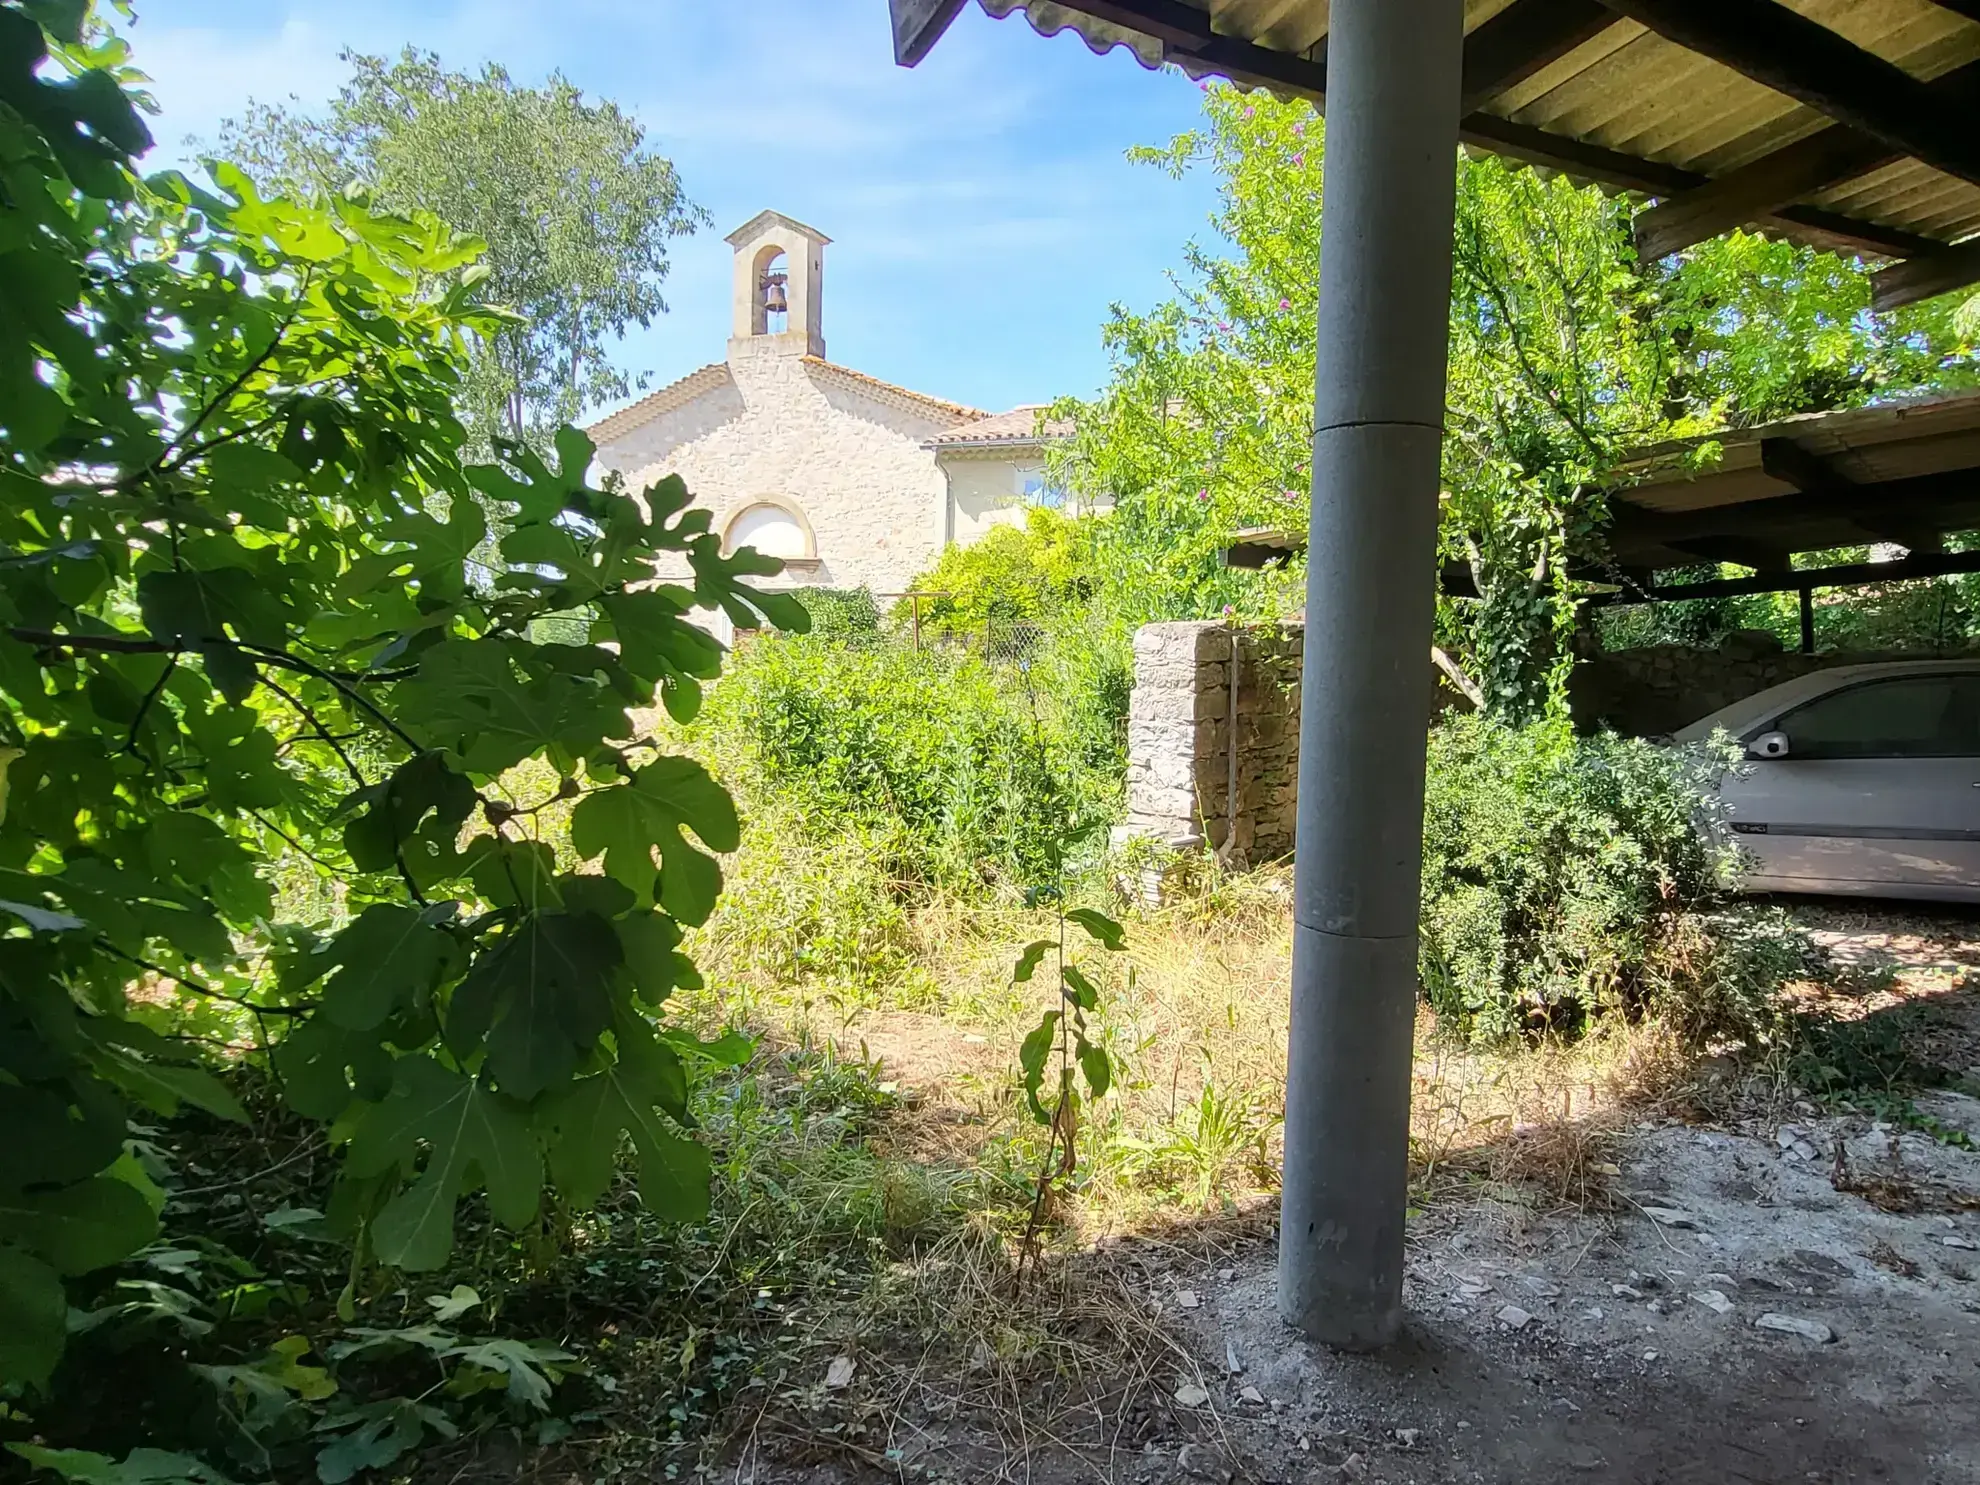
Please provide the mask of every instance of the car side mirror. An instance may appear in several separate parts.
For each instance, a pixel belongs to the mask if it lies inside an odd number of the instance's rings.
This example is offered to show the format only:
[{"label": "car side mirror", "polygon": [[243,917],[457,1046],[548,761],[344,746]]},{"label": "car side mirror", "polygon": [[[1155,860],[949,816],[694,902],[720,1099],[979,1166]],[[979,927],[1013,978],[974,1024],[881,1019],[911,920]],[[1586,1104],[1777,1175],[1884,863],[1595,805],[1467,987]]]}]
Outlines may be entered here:
[{"label": "car side mirror", "polygon": [[1749,757],[1759,759],[1778,759],[1787,757],[1791,750],[1789,738],[1783,731],[1769,730],[1758,735],[1750,741],[1747,751]]}]

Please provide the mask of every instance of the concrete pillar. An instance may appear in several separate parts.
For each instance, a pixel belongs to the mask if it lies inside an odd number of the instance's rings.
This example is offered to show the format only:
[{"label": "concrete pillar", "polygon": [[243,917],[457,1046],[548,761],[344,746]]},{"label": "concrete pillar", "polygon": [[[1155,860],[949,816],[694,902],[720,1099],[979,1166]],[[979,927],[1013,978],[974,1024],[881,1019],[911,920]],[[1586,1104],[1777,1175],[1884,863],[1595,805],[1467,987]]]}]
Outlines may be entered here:
[{"label": "concrete pillar", "polygon": [[1311,1339],[1348,1349],[1387,1345],[1400,1331],[1426,719],[1422,677],[1432,636],[1435,531],[1446,369],[1463,0],[1334,0],[1331,6],[1312,504],[1301,725],[1292,996],[1279,1277],[1281,1314]]}]

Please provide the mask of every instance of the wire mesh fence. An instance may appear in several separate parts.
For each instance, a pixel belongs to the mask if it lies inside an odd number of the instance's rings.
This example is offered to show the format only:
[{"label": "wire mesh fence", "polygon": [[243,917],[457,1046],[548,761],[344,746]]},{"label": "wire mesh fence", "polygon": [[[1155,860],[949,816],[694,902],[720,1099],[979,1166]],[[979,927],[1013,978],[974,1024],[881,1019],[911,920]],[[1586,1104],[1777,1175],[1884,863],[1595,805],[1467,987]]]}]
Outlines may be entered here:
[{"label": "wire mesh fence", "polygon": [[865,591],[816,590],[807,590],[800,596],[813,618],[813,633],[853,646],[904,649],[971,656],[992,664],[1016,666],[1031,660],[1044,640],[1044,629],[1034,621],[1011,616],[959,617],[949,603],[950,593],[927,590],[875,594]]}]

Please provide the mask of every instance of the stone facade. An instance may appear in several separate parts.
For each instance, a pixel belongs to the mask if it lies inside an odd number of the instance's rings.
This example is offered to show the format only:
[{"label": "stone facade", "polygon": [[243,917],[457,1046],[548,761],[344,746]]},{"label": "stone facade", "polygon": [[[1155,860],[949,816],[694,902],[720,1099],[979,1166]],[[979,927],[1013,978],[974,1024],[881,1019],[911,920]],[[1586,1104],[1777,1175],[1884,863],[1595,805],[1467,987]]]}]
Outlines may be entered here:
[{"label": "stone facade", "polygon": [[[957,525],[938,436],[1001,421],[979,411],[869,377],[824,358],[824,235],[775,212],[763,212],[728,237],[734,256],[732,328],[725,361],[704,367],[591,426],[598,466],[621,475],[635,493],[669,475],[680,475],[726,545],[749,545],[786,560],[786,572],[770,586],[864,587],[883,595],[901,593],[934,562],[947,540],[967,541],[992,527],[987,508]],[[1017,493],[1041,460],[1038,438],[1013,437],[969,448],[970,470],[990,487]],[[685,576],[683,564],[660,575]]]},{"label": "stone facade", "polygon": [[[1297,789],[1297,752],[1302,626],[1296,623],[1240,628],[1214,622],[1173,622],[1143,626],[1134,640],[1134,681],[1129,713],[1128,818],[1119,833],[1153,837],[1178,849],[1207,843],[1233,864],[1247,865],[1284,857],[1292,851]],[[1231,810],[1233,781],[1237,808]]]},{"label": "stone facade", "polygon": [[963,411],[897,395],[823,361],[745,342],[733,348],[719,380],[685,405],[662,412],[599,447],[599,462],[622,473],[636,491],[671,473],[679,475],[725,537],[752,508],[767,505],[786,511],[802,536],[800,550],[786,553],[786,584],[902,593],[940,550],[944,482],[925,441],[961,420]]}]

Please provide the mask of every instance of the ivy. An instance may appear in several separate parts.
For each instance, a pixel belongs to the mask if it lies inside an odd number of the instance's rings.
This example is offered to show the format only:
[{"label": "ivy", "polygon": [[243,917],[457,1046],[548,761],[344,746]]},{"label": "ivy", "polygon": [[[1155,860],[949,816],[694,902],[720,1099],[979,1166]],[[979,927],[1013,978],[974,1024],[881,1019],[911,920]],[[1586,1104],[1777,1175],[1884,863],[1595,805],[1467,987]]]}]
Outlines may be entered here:
[{"label": "ivy", "polygon": [[[500,464],[466,467],[459,404],[472,353],[514,320],[477,297],[479,244],[428,216],[383,213],[358,192],[311,204],[261,193],[234,167],[140,178],[132,163],[148,144],[123,46],[83,7],[0,0],[0,710],[0,1385],[49,1386],[65,1344],[66,1279],[122,1261],[158,1234],[156,1192],[124,1153],[129,1120],[190,1105],[242,1120],[230,1076],[157,1005],[192,999],[224,1013],[300,1115],[324,1122],[344,1157],[332,1224],[374,1260],[418,1271],[447,1260],[459,1202],[482,1192],[496,1221],[526,1230],[555,1199],[595,1201],[629,1138],[650,1207],[681,1218],[706,1210],[709,1161],[692,1139],[677,1040],[656,1031],[654,1010],[693,975],[680,928],[707,918],[740,827],[718,782],[639,736],[642,708],[691,715],[724,656],[691,613],[719,607],[741,623],[806,626],[795,601],[747,585],[778,565],[749,551],[726,554],[678,480],[636,494],[589,485],[590,441],[566,427],[541,451],[499,444]],[[277,876],[299,868],[335,880],[343,906],[329,924],[282,921]],[[395,1455],[417,1417],[352,1417],[333,1474]],[[36,1459],[80,1479],[208,1478],[142,1451],[124,1462]],[[533,823],[550,800],[575,800],[574,841],[600,871],[563,871]],[[519,804],[501,776],[526,760],[556,779],[548,800]],[[578,619],[579,642],[538,642],[549,616]],[[507,571],[478,567],[493,514]],[[684,560],[691,584],[654,583],[659,558]],[[476,1357],[475,1365],[517,1382],[516,1358]]]}]

